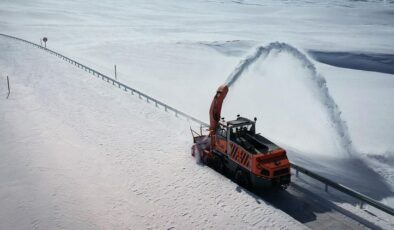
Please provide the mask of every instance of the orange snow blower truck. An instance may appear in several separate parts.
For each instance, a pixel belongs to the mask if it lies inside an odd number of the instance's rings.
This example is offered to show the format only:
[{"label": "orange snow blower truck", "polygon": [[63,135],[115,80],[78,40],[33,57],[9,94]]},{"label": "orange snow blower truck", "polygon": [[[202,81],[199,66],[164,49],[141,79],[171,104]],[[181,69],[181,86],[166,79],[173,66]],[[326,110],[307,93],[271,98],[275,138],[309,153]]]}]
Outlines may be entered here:
[{"label": "orange snow blower truck", "polygon": [[257,118],[253,121],[243,117],[237,116],[236,120],[228,121],[221,120],[221,112],[223,101],[227,94],[229,89],[227,85],[223,85],[219,87],[210,107],[210,121],[209,134],[203,136],[201,128],[200,133],[192,130],[194,144],[192,147],[192,155],[197,158],[203,163],[214,167],[222,172],[230,173],[234,178],[236,182],[245,187],[261,188],[268,187],[286,188],[290,183],[290,164],[286,154],[286,151],[259,134],[256,134],[255,130]]}]

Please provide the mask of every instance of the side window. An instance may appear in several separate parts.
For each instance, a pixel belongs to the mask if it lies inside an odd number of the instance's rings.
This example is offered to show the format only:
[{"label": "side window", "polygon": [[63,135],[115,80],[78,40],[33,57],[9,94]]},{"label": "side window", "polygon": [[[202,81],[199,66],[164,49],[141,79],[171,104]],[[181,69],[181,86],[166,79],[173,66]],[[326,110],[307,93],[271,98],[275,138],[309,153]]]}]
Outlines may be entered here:
[{"label": "side window", "polygon": [[218,134],[223,137],[226,138],[227,134],[225,129],[221,128],[220,127]]}]

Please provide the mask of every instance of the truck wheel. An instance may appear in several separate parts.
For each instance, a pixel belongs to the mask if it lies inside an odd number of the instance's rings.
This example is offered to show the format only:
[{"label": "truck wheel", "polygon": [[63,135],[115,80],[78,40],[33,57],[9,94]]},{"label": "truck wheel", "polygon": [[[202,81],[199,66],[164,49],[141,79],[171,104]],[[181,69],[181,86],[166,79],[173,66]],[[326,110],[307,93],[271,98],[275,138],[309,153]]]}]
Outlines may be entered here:
[{"label": "truck wheel", "polygon": [[241,186],[246,188],[250,188],[251,185],[248,174],[244,172],[241,170],[237,170],[235,176],[235,181]]},{"label": "truck wheel", "polygon": [[289,184],[284,184],[286,185],[281,185],[281,189],[284,190],[286,190],[288,188]]},{"label": "truck wheel", "polygon": [[217,159],[216,157],[216,167],[219,172],[223,174],[226,172],[226,167],[224,163],[224,160],[218,157]]},{"label": "truck wheel", "polygon": [[209,163],[208,160],[209,162],[208,157],[207,155],[203,153],[201,159],[202,163],[205,165],[207,165]]},{"label": "truck wheel", "polygon": [[212,158],[213,157],[208,156],[208,154],[206,154],[203,150],[202,152],[202,160],[203,164],[208,166],[212,166],[214,162]]}]

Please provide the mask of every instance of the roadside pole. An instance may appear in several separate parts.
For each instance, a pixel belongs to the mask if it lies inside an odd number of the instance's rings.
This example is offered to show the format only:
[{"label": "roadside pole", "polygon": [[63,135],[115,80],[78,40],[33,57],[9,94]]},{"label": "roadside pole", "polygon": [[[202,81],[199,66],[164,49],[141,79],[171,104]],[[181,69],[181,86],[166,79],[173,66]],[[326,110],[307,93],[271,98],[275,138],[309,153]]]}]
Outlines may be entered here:
[{"label": "roadside pole", "polygon": [[7,79],[8,91],[7,100],[9,98],[10,92],[10,84],[8,75],[7,74]]},{"label": "roadside pole", "polygon": [[115,80],[117,80],[117,72],[116,63],[114,66],[115,76]]}]

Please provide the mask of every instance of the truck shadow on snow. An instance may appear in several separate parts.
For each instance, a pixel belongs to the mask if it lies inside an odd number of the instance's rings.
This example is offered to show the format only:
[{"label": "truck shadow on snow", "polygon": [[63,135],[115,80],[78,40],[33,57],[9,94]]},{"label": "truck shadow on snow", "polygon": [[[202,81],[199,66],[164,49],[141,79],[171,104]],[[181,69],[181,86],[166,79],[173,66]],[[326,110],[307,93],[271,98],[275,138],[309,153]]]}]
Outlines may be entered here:
[{"label": "truck shadow on snow", "polygon": [[[348,229],[348,224],[349,220],[355,221],[371,229],[381,229],[380,227],[369,221],[337,205],[330,199],[324,198],[307,189],[304,188],[296,183],[292,183],[290,187],[286,190],[280,190],[268,189],[264,191],[255,191],[257,190],[243,188],[239,186],[235,189],[239,192],[245,192],[251,196],[260,204],[263,202],[268,204],[284,212],[298,221],[313,229]],[[343,215],[344,220],[340,221],[339,222],[338,217],[333,217],[333,212],[337,212],[339,215]]]},{"label": "truck shadow on snow", "polygon": [[313,229],[323,229],[328,227],[330,229],[347,229],[346,219],[342,222],[331,215],[334,211],[345,217],[373,229],[381,229],[373,223],[347,210],[342,208],[336,204],[330,199],[324,198],[299,185],[296,183],[292,183],[290,187],[286,190],[274,191],[270,190],[264,191],[249,191],[251,196],[256,196],[260,198],[286,213],[303,224],[305,224]]},{"label": "truck shadow on snow", "polygon": [[[387,158],[383,156],[365,157],[328,158],[310,156],[306,157],[289,150],[288,155],[292,162],[301,165],[307,165],[309,170],[329,179],[346,186],[354,190],[379,201],[385,198],[394,196],[394,194],[388,181],[376,171],[382,171],[382,169],[376,168],[372,161],[385,161],[386,165],[382,165],[382,167],[390,168],[390,162],[391,158]],[[352,203],[350,200],[344,200],[348,203]],[[342,202],[339,200],[334,200],[337,202]],[[372,160],[377,157],[379,159]]]},{"label": "truck shadow on snow", "polygon": [[[322,184],[320,188],[321,192],[316,192],[316,188],[311,187],[321,182],[311,182],[310,180],[296,177],[293,171],[292,176],[292,184],[285,190],[268,188],[264,190],[258,190],[251,188],[245,188],[238,185],[235,190],[240,193],[245,193],[254,198],[257,203],[263,205],[270,205],[286,213],[298,221],[313,229],[320,229],[324,228],[335,229],[348,229],[346,221],[353,220],[369,228],[376,229],[381,229],[380,227],[369,221],[337,205],[335,202],[342,203],[349,203],[353,205],[357,205],[358,201],[339,192],[331,191],[324,197],[320,194],[324,193],[324,188]],[[236,183],[232,174],[221,172],[213,167],[208,166],[235,183]],[[338,221],[338,217],[333,217],[333,212],[339,213],[336,215],[343,215],[343,222]]]}]

